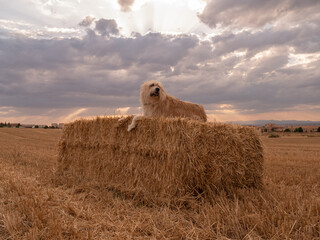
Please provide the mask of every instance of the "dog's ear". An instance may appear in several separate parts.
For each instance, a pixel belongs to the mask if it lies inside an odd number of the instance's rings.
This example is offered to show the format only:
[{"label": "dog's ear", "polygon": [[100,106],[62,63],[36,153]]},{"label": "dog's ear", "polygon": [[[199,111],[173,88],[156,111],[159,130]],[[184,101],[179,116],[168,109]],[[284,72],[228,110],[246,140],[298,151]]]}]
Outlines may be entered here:
[{"label": "dog's ear", "polygon": [[167,97],[167,95],[164,89],[163,88],[163,87],[160,83],[160,93],[159,100],[161,101],[165,101]]},{"label": "dog's ear", "polygon": [[149,96],[148,92],[142,92],[140,95],[140,101],[142,105],[144,105],[149,102],[149,100],[150,96]]},{"label": "dog's ear", "polygon": [[142,105],[144,105],[146,101],[147,97],[147,96],[149,93],[146,89],[146,84],[142,84],[144,85],[141,85],[140,92],[140,101]]}]

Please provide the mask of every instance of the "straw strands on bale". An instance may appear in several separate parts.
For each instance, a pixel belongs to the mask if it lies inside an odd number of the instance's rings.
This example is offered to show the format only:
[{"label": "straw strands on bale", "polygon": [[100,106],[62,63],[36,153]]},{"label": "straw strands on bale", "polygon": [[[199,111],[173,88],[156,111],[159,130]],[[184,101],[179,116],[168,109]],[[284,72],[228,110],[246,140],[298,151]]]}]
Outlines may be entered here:
[{"label": "straw strands on bale", "polygon": [[256,132],[253,128],[236,126],[219,123],[204,123],[190,120],[175,118],[145,118],[139,121],[137,127],[131,132],[126,131],[132,117],[120,122],[118,118],[105,117],[92,120],[79,120],[69,124],[64,128],[62,137],[59,146],[58,176],[69,184],[83,184],[99,186],[105,189],[115,189],[120,192],[152,202],[169,202],[182,200],[192,197],[202,197],[210,200],[214,199],[215,194],[221,191],[231,192],[235,189],[246,187],[262,188],[263,164],[263,153],[262,145]]}]

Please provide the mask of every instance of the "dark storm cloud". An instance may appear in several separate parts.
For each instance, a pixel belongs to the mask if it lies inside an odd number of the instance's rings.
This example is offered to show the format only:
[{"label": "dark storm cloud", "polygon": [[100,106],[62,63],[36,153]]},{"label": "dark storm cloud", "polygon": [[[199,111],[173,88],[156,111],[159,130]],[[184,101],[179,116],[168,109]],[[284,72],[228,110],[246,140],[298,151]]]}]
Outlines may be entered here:
[{"label": "dark storm cloud", "polygon": [[207,4],[203,11],[199,16],[202,21],[214,29],[219,24],[223,26],[237,28],[260,28],[268,24],[272,24],[284,18],[288,22],[296,22],[310,18],[313,15],[319,15],[320,1],[316,0],[285,0],[281,1],[275,0],[236,0],[238,1],[230,0],[207,0]]},{"label": "dark storm cloud", "polygon": [[134,1],[135,0],[118,0],[118,3],[121,7],[121,11],[122,11],[126,12],[132,10],[129,8],[133,5]]},{"label": "dark storm cloud", "polygon": [[95,30],[103,36],[116,35],[120,34],[119,33],[119,30],[116,21],[113,19],[105,19],[101,18],[95,22],[96,26],[95,25]]}]

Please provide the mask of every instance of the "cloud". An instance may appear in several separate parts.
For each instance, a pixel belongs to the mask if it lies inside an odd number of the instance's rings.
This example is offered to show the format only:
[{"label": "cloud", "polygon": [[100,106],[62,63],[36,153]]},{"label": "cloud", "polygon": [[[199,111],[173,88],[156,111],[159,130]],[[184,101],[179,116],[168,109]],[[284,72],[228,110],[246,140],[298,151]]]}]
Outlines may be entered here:
[{"label": "cloud", "polygon": [[95,25],[95,30],[103,36],[117,35],[119,34],[119,30],[116,21],[113,19],[105,19],[101,18],[95,22],[96,26]]},{"label": "cloud", "polygon": [[[296,106],[304,106],[320,115],[319,108],[311,108],[320,104],[320,75],[320,31],[320,17],[316,14],[301,19],[300,13],[312,12],[310,0],[298,10],[298,1],[275,3],[276,8],[282,4],[289,4],[288,10],[268,20],[260,15],[259,10],[263,5],[267,12],[272,10],[267,3],[256,1],[257,9],[257,22],[240,31],[232,28],[247,26],[243,4],[247,7],[246,12],[255,13],[248,1],[233,2],[243,13],[243,19],[239,19],[242,15],[230,16],[230,23],[221,16],[217,16],[216,24],[223,24],[228,27],[218,30],[214,35],[200,36],[193,34],[135,33],[130,36],[121,35],[117,22],[113,19],[102,19],[85,18],[80,25],[85,27],[87,35],[78,37],[31,37],[22,33],[18,36],[8,34],[0,38],[0,104],[0,119],[8,119],[26,115],[25,121],[31,121],[33,116],[39,116],[57,122],[80,117],[108,114],[114,114],[117,109],[128,114],[138,113],[140,85],[146,80],[161,80],[168,93],[183,100],[204,104],[207,111],[220,116],[220,118],[247,116],[262,116],[274,112],[280,113],[297,112]],[[215,1],[227,13],[228,0],[224,2]],[[209,1],[204,11],[213,11]],[[65,28],[50,28],[60,34]],[[0,23],[0,33],[6,22]],[[290,18],[291,24],[286,24],[284,20]],[[271,21],[274,25],[267,26]]]},{"label": "cloud", "polygon": [[133,5],[134,1],[135,0],[118,0],[118,3],[121,7],[121,11],[122,11],[126,12],[132,10],[129,8]]},{"label": "cloud", "polygon": [[144,81],[162,74],[169,69],[171,65],[175,65],[188,54],[188,50],[197,44],[197,38],[188,36],[169,36],[151,33],[146,35],[133,38],[117,37],[111,37],[107,39],[102,37],[78,39],[30,39],[26,38],[12,39],[0,39],[0,50],[2,54],[0,60],[0,101],[3,106],[13,106],[23,108],[31,107],[44,109],[57,108],[126,107],[139,107],[139,92],[140,84]]},{"label": "cloud", "polygon": [[284,21],[292,23],[307,19],[314,15],[319,15],[320,2],[317,0],[306,0],[302,1],[298,0],[282,0],[284,1],[272,0],[265,1],[257,0],[240,0],[236,1],[232,0],[207,0],[207,4],[203,11],[199,16],[200,20],[211,27],[215,28],[220,25],[224,27],[239,28],[239,29],[246,28],[260,28],[268,24],[273,24],[279,21]]},{"label": "cloud", "polygon": [[320,32],[316,30],[320,25],[320,14],[319,16],[319,21],[311,23],[300,23],[299,27],[283,28],[277,28],[263,29],[259,31],[244,31],[237,33],[226,31],[219,35],[214,36],[212,39],[215,48],[214,53],[217,56],[236,51],[247,51],[247,55],[251,56],[261,51],[263,51],[271,47],[292,47],[298,53],[315,53],[320,51],[320,45],[317,43],[320,38]]},{"label": "cloud", "polygon": [[91,23],[95,20],[95,18],[90,16],[86,16],[79,24],[79,26],[88,27],[92,24]]},{"label": "cloud", "polygon": [[[2,105],[20,108],[36,108],[45,111],[52,109],[73,109],[70,114],[78,109],[90,108],[107,109],[128,108],[133,109],[139,106],[139,87],[144,81],[152,79],[162,81],[169,94],[185,100],[204,104],[208,110],[220,109],[219,105],[226,104],[234,106],[231,110],[239,114],[249,114],[276,111],[293,107],[298,104],[313,105],[319,103],[320,73],[318,66],[320,62],[320,55],[308,55],[307,61],[300,60],[295,64],[290,64],[296,53],[287,43],[292,43],[291,37],[283,38],[277,45],[270,35],[276,34],[275,39],[281,34],[270,31],[262,33],[244,33],[235,35],[215,37],[205,41],[190,35],[168,35],[157,33],[151,33],[144,35],[136,35],[130,38],[120,36],[107,38],[97,35],[93,38],[86,37],[82,39],[51,39],[43,40],[23,38],[15,39],[0,39],[0,51],[2,55],[0,59],[0,101]],[[299,34],[293,39],[299,39]],[[89,114],[87,111],[80,114]]]}]

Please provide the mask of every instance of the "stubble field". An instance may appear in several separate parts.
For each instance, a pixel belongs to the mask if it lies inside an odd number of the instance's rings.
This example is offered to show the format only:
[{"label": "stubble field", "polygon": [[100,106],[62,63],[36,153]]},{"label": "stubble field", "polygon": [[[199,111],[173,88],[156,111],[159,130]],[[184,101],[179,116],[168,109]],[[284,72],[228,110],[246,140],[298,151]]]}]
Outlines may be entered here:
[{"label": "stubble field", "polygon": [[233,196],[227,196],[223,193],[216,197],[214,204],[195,202],[193,208],[174,206],[148,206],[129,198],[125,198],[113,191],[102,192],[98,189],[75,186],[70,188],[56,181],[55,174],[57,155],[57,145],[61,134],[61,130],[45,129],[12,129],[2,128],[0,132],[0,239],[320,239],[320,135],[306,136],[293,134],[276,138],[261,137],[265,147],[265,173],[264,180],[265,186],[264,190],[244,189],[240,190]]}]

